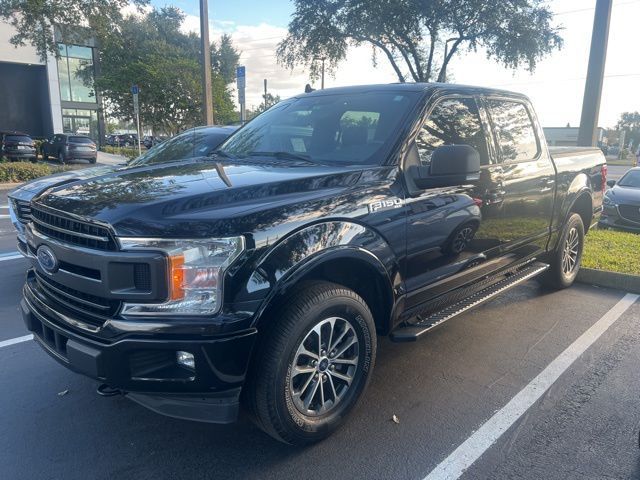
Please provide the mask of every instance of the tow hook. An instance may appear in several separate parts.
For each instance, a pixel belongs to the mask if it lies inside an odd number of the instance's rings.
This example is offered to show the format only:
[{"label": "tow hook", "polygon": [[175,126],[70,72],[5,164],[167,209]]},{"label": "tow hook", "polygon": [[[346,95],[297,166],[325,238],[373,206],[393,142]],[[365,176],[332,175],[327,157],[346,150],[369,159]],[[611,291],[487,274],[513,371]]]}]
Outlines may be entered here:
[{"label": "tow hook", "polygon": [[98,386],[96,390],[97,394],[106,397],[110,397],[123,394],[123,392],[119,389],[114,388],[104,383],[103,383]]}]

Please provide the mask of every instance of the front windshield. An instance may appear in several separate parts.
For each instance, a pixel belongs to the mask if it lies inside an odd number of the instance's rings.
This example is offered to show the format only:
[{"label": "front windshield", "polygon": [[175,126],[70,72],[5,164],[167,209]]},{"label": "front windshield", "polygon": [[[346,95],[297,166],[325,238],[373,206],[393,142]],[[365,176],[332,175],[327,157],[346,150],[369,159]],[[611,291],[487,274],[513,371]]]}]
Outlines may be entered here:
[{"label": "front windshield", "polygon": [[631,170],[626,173],[620,180],[618,183],[619,186],[635,188],[640,188],[640,170]]},{"label": "front windshield", "polygon": [[294,155],[316,162],[343,165],[364,165],[381,164],[395,133],[420,95],[416,92],[372,92],[367,93],[314,95],[298,97],[279,103],[250,122],[222,145],[219,150],[223,154],[236,157],[245,157],[253,155]]},{"label": "front windshield", "polygon": [[226,139],[231,132],[220,129],[197,128],[188,130],[155,146],[139,157],[131,161],[128,165],[135,166],[162,163],[189,158],[202,156],[206,156],[216,149],[219,144]]}]

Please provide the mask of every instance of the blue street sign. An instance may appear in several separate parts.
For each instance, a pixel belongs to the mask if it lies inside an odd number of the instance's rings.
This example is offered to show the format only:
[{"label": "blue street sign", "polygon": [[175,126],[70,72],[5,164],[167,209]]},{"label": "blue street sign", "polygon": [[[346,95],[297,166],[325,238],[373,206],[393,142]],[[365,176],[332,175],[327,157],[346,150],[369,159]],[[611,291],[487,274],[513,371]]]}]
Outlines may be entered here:
[{"label": "blue street sign", "polygon": [[132,85],[131,89],[131,93],[134,95],[138,95],[139,93],[139,87],[136,85]]},{"label": "blue street sign", "polygon": [[237,84],[237,86],[238,90],[242,90],[245,88],[246,84],[246,73],[245,66],[238,66],[236,70]]},{"label": "blue street sign", "polygon": [[245,77],[246,69],[245,71],[245,66],[238,66],[236,70],[236,73],[237,77]]}]

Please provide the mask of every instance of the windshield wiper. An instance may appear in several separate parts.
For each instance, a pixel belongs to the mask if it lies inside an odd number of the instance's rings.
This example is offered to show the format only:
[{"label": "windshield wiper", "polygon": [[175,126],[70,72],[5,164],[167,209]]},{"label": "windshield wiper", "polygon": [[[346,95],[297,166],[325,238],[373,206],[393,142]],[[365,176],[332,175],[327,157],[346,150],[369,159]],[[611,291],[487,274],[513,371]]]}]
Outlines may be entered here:
[{"label": "windshield wiper", "polygon": [[300,160],[309,163],[313,163],[311,157],[307,155],[285,151],[276,151],[274,152],[270,151],[255,151],[247,154],[250,156],[265,156],[272,157],[283,160]]},{"label": "windshield wiper", "polygon": [[222,150],[214,150],[207,155],[210,157],[217,157],[230,158],[234,158],[234,156]]}]

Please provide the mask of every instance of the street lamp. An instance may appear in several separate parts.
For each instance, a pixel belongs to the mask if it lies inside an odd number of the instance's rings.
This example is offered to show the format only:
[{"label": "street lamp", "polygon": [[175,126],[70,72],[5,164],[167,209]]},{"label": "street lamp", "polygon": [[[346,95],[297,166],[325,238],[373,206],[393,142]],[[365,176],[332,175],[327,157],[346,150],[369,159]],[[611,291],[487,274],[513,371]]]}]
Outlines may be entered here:
[{"label": "street lamp", "polygon": [[324,89],[325,83],[325,63],[326,57],[314,57],[315,62],[316,61],[320,61],[322,62],[321,71],[321,89]]}]

